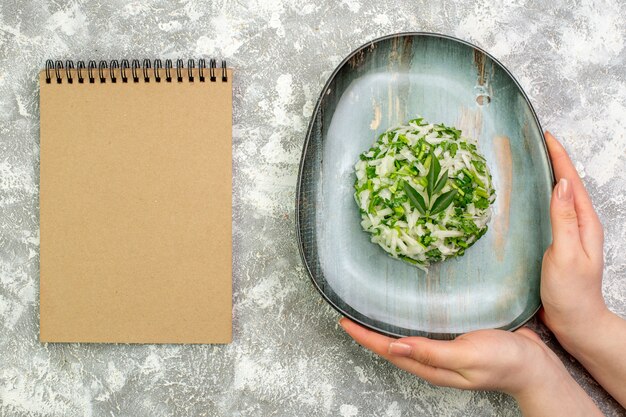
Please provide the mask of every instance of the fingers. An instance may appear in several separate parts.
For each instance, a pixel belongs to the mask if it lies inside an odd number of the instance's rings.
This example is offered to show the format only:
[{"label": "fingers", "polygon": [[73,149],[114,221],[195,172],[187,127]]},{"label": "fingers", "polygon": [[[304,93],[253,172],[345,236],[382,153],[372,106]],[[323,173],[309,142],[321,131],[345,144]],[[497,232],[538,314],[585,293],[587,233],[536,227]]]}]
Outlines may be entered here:
[{"label": "fingers", "polygon": [[472,389],[470,383],[467,379],[457,372],[452,370],[425,365],[411,358],[391,355],[386,355],[384,358],[399,368],[411,373],[435,385],[448,387],[452,387],[464,389]]},{"label": "fingers", "polygon": [[409,337],[398,339],[385,336],[369,330],[345,318],[341,318],[340,324],[349,335],[358,343],[372,351],[382,356],[392,355],[399,357],[407,357],[417,361],[426,366],[450,369],[456,369],[467,365],[469,359],[461,343],[450,341],[445,341],[433,340],[421,337]]},{"label": "fingers", "polygon": [[571,182],[563,176],[553,191],[550,208],[551,223],[553,239],[553,246],[555,251],[563,257],[576,257],[582,248],[580,238],[578,217],[576,212]]},{"label": "fingers", "polygon": [[459,340],[455,341],[449,341],[433,340],[422,337],[407,337],[399,339],[391,344],[389,352],[393,354],[410,357],[420,363],[428,366],[453,370],[457,370],[466,367],[470,364],[472,351],[468,350],[468,345]]},{"label": "fingers", "polygon": [[557,181],[564,177],[570,179],[574,188],[574,193],[578,194],[579,200],[578,202],[582,211],[587,212],[584,214],[595,214],[593,207],[583,183],[578,174],[578,173],[564,147],[556,139],[551,133],[546,131],[545,134],[546,142]]},{"label": "fingers", "polygon": [[[383,357],[398,367],[406,371],[414,374],[436,385],[463,388],[468,388],[468,382],[465,378],[455,371],[443,368],[438,368],[427,363],[422,363],[411,356],[398,355],[393,353],[394,349],[396,353],[400,353],[404,349],[400,346],[397,346],[399,340],[385,336],[369,330],[357,324],[346,318],[342,318],[339,322],[343,329],[358,343],[369,350]],[[417,340],[429,340],[422,338],[406,338],[401,340],[411,339],[408,345],[410,350],[418,344]],[[415,357],[420,357],[424,360],[428,361],[432,360],[421,356],[423,350],[419,349]],[[442,343],[452,343],[450,342],[439,342]]]},{"label": "fingers", "polygon": [[346,318],[341,318],[339,323],[346,332],[358,343],[364,347],[379,355],[384,356],[388,354],[389,347],[390,343],[394,342],[396,339],[379,334],[369,330],[357,324]]},{"label": "fingers", "polygon": [[557,181],[562,178],[566,178],[570,184],[574,199],[575,209],[577,213],[581,243],[586,253],[590,256],[595,253],[602,252],[603,236],[602,226],[597,215],[587,192],[581,180],[566,151],[563,147],[554,137],[551,133],[545,132],[546,142]]}]

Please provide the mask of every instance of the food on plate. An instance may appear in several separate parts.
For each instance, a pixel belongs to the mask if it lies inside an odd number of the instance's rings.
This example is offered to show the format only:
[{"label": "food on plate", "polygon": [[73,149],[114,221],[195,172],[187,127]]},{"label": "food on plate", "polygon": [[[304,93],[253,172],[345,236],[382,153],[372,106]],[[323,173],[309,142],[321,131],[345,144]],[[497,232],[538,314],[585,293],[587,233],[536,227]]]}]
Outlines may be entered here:
[{"label": "food on plate", "polygon": [[495,195],[489,170],[485,158],[480,154],[475,140],[462,135],[460,130],[440,124],[429,124],[421,118],[415,118],[405,125],[392,128],[381,134],[371,148],[360,155],[360,159],[355,166],[356,179],[354,196],[361,213],[361,227],[371,235],[371,241],[377,244],[393,257],[401,259],[425,270],[431,263],[461,255],[487,232]]}]

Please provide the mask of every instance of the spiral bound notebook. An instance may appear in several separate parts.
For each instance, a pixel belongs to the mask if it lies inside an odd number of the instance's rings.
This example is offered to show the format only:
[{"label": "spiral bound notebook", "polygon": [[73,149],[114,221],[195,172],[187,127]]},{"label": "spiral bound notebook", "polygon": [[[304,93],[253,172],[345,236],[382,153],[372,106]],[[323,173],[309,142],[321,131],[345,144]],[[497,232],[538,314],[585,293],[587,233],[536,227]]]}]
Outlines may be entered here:
[{"label": "spiral bound notebook", "polygon": [[218,68],[214,60],[179,61],[124,61],[48,62],[40,74],[40,339],[44,342],[199,343],[228,343],[231,339],[231,182],[232,72],[223,61]]}]

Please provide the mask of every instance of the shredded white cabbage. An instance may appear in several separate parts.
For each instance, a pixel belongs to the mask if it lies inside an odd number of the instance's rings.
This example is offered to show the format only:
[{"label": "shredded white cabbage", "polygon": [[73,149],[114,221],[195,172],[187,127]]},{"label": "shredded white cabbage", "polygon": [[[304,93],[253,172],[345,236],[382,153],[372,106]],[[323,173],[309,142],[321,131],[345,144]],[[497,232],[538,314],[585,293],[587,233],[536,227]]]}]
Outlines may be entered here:
[{"label": "shredded white cabbage", "polygon": [[380,135],[373,147],[362,154],[356,165],[355,199],[360,209],[363,229],[371,235],[371,241],[379,245],[392,256],[405,260],[425,270],[431,262],[461,255],[486,232],[491,213],[491,206],[495,200],[491,177],[485,159],[478,151],[475,140],[463,136],[460,130],[439,124],[428,124],[418,117],[406,125],[393,128]]}]

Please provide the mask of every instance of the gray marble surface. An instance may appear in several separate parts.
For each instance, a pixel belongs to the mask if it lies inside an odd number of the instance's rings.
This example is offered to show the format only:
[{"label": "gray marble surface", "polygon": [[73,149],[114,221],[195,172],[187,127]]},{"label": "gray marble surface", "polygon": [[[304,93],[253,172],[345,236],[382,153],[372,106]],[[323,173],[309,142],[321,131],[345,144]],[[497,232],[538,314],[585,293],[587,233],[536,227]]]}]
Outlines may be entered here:
[{"label": "gray marble surface", "polygon": [[[388,416],[519,416],[514,400],[501,394],[438,388],[398,370],[354,344],[335,324],[339,316],[322,301],[304,272],[296,246],[293,213],[296,173],[305,132],[317,95],[331,71],[352,49],[375,37],[399,31],[435,31],[464,38],[490,51],[512,71],[529,95],[544,126],[563,139],[588,187],[607,231],[604,292],[610,308],[626,317],[626,156],[626,3],[618,1],[462,1],[260,0],[218,1],[2,0],[0,8],[0,416]],[[41,345],[38,341],[38,89],[36,75],[46,59],[174,58],[202,56],[225,58],[237,70],[234,94],[234,342],[227,346],[133,346],[58,344]],[[554,341],[544,329],[533,323],[607,415],[625,417],[625,413]]]}]

